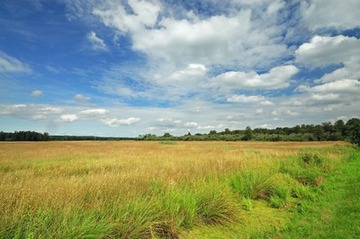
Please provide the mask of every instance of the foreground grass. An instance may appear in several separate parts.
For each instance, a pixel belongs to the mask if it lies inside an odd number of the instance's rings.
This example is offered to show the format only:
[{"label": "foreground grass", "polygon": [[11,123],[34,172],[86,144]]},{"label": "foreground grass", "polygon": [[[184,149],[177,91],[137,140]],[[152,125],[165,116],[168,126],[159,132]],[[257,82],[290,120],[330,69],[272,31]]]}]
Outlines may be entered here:
[{"label": "foreground grass", "polygon": [[299,214],[295,214],[295,218],[281,234],[282,238],[358,238],[360,234],[360,151],[358,148],[349,159],[343,163],[330,175],[326,179],[321,187],[316,192],[317,198],[316,202],[306,202],[308,207]]},{"label": "foreground grass", "polygon": [[0,143],[0,238],[211,238],[233,238],[268,237],[287,229],[287,233],[295,232],[290,223],[294,216],[303,213],[309,213],[320,189],[325,191],[326,179],[353,151],[350,147],[340,143],[260,143],[204,142],[181,142],[174,144],[168,144],[153,142],[48,142],[44,143]]}]

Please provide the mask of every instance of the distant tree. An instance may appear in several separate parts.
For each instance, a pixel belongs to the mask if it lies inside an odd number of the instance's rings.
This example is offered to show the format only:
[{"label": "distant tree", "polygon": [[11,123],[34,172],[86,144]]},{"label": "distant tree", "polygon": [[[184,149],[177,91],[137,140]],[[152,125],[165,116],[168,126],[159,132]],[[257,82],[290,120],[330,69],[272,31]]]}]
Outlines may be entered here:
[{"label": "distant tree", "polygon": [[343,136],[345,136],[345,124],[343,120],[337,120],[334,125],[334,130],[339,133]]},{"label": "distant tree", "polygon": [[165,138],[169,138],[173,137],[170,133],[166,132],[168,133],[164,133],[163,137]]},{"label": "distant tree", "polygon": [[313,131],[313,135],[315,139],[315,140],[320,141],[324,140],[325,139],[324,134],[324,130],[322,126],[318,125],[316,125],[315,127],[314,125]]},{"label": "distant tree", "polygon": [[349,139],[351,143],[355,144],[360,147],[360,119],[356,118],[352,118],[347,122],[345,126],[346,134]]},{"label": "distant tree", "polygon": [[324,131],[327,132],[333,132],[334,129],[332,123],[330,122],[323,122],[322,125]]},{"label": "distant tree", "polygon": [[247,126],[245,130],[244,135],[242,138],[242,140],[247,141],[251,140],[253,137],[252,130],[250,126]]}]

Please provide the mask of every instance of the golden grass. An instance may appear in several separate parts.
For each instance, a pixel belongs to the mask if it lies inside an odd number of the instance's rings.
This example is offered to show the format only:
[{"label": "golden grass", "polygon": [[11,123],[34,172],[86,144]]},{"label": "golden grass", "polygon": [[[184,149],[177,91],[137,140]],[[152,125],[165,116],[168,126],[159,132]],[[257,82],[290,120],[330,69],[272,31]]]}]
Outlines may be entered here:
[{"label": "golden grass", "polygon": [[190,181],[208,175],[214,176],[254,167],[264,167],[284,158],[298,153],[310,148],[317,149],[342,144],[338,142],[305,143],[235,142],[178,142],[173,145],[160,144],[156,142],[144,142],[121,141],[117,142],[80,142],[0,143],[0,165],[1,193],[12,194],[17,198],[23,197],[37,205],[47,201],[51,204],[76,202],[82,194],[92,193],[105,194],[120,193],[126,195],[145,190],[153,180],[159,180],[174,184],[185,181]]},{"label": "golden grass", "polygon": [[146,196],[153,185],[160,182],[168,187],[174,187],[178,185],[190,184],[205,180],[207,177],[218,178],[247,169],[254,169],[278,167],[280,161],[306,151],[321,151],[326,157],[336,159],[342,153],[335,145],[345,145],[340,142],[314,142],[310,143],[276,142],[179,142],[173,144],[162,144],[158,142],[118,141],[104,142],[85,141],[87,142],[22,142],[0,143],[0,221],[20,216],[27,211],[35,211],[45,207],[54,208],[82,208],[96,210],[110,209],[111,205],[125,203]]}]

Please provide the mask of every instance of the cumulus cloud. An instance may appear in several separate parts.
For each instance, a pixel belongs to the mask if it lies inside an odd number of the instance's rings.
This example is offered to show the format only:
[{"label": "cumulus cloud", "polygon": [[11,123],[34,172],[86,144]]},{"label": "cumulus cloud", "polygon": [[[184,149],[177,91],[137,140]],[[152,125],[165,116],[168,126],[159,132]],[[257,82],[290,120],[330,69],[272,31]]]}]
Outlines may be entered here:
[{"label": "cumulus cloud", "polygon": [[238,72],[232,71],[221,74],[212,79],[212,84],[215,86],[219,86],[222,90],[237,89],[270,89],[268,90],[280,89],[288,87],[290,78],[299,72],[299,70],[296,66],[292,65],[286,65],[284,66],[274,67],[267,73],[262,74],[258,74],[254,71],[248,72]]},{"label": "cumulus cloud", "polygon": [[31,73],[32,70],[31,69],[28,65],[13,57],[8,55],[4,52],[0,50],[0,72],[19,73]]},{"label": "cumulus cloud", "polygon": [[[303,43],[295,53],[297,62],[314,67],[322,67],[330,65],[342,65],[341,67],[331,72],[325,74],[320,78],[315,80],[316,85],[311,87],[306,85],[299,85],[298,90],[302,91],[320,93],[333,97],[332,92],[340,97],[336,99],[332,99],[332,101],[345,102],[343,103],[356,101],[356,96],[360,91],[359,87],[360,71],[360,40],[354,37],[348,37],[341,35],[332,37],[322,36],[316,36],[311,39],[309,43]],[[311,99],[320,101],[321,97],[312,95]]]},{"label": "cumulus cloud", "polygon": [[128,126],[132,125],[141,121],[141,119],[140,118],[130,117],[131,118],[123,119],[112,118],[110,119],[102,119],[102,122],[106,125],[110,127],[116,127],[124,125],[128,125]]},{"label": "cumulus cloud", "polygon": [[227,99],[228,102],[245,103],[256,103],[261,101],[265,101],[265,97],[261,96],[254,96],[238,95],[234,95]]},{"label": "cumulus cloud", "polygon": [[161,84],[167,83],[168,84],[189,82],[194,81],[198,81],[204,77],[208,70],[206,66],[201,64],[193,64],[193,63],[188,65],[185,69],[181,69],[174,72],[167,76],[164,76],[157,74],[154,76],[154,80]]},{"label": "cumulus cloud", "polygon": [[[128,36],[131,40],[132,50],[143,53],[147,58],[147,62],[151,62],[150,70],[146,64],[132,66],[136,70],[136,74],[116,70],[116,75],[106,70],[102,79],[95,81],[95,87],[104,93],[117,95],[123,98],[141,98],[176,102],[178,104],[187,97],[196,95],[205,98],[219,98],[218,89],[223,92],[230,91],[235,87],[246,89],[282,89],[289,86],[289,79],[299,71],[294,65],[271,67],[272,63],[277,62],[291,52],[281,38],[285,28],[281,24],[270,24],[278,22],[276,16],[285,5],[284,1],[258,1],[254,4],[246,1],[231,1],[227,3],[233,6],[231,11],[224,10],[226,4],[221,3],[220,11],[216,14],[202,14],[177,6],[176,13],[167,8],[168,3],[157,1],[130,0],[122,3],[110,1],[96,4],[93,8],[92,13],[102,24],[112,29],[117,36],[122,35]],[[215,81],[208,78],[218,71],[213,68],[218,67],[222,69],[253,69],[248,71],[229,71],[217,77],[221,78],[232,78]],[[267,74],[257,74],[254,69],[268,70]],[[244,5],[250,6],[243,8],[234,7]],[[232,95],[222,96],[221,98],[228,98]],[[208,1],[215,6],[216,2]]]},{"label": "cumulus cloud", "polygon": [[334,0],[312,0],[301,2],[301,11],[303,20],[308,27],[313,30],[324,28],[333,28],[341,30],[346,29],[356,28],[360,27],[360,18],[358,17],[359,13],[360,5],[360,1],[356,0],[346,0],[342,1]]},{"label": "cumulus cloud", "polygon": [[[103,24],[125,34],[129,34],[132,40],[134,50],[140,51],[155,59],[161,59],[167,62],[170,61],[180,66],[186,65],[190,62],[195,62],[206,65],[221,64],[230,64],[234,63],[243,65],[247,67],[257,65],[262,65],[284,55],[287,50],[286,44],[282,44],[274,36],[280,34],[281,30],[275,26],[270,27],[266,25],[266,20],[262,30],[255,29],[252,20],[252,12],[250,9],[238,11],[236,14],[228,15],[220,15],[208,16],[202,19],[196,17],[189,19],[187,14],[179,18],[173,18],[168,14],[161,15],[162,5],[157,1],[128,1],[129,5],[133,11],[130,14],[123,5],[119,4],[99,6],[93,10],[93,14],[99,17]],[[278,7],[273,6],[274,11],[280,7],[281,3]],[[263,25],[255,23],[257,27]]]},{"label": "cumulus cloud", "polygon": [[320,106],[327,112],[338,110],[340,106],[345,109],[345,104],[355,108],[357,103],[360,100],[358,92],[360,92],[360,84],[359,80],[360,74],[360,40],[354,37],[348,37],[341,35],[332,37],[324,36],[316,36],[311,39],[309,43],[303,43],[295,53],[297,62],[314,67],[324,67],[330,65],[342,65],[341,67],[324,75],[315,81],[316,84],[311,86],[303,84],[298,87],[298,92],[304,92],[306,97],[303,101],[305,104],[316,105]]},{"label": "cumulus cloud", "polygon": [[87,36],[87,38],[91,44],[93,50],[100,51],[104,51],[108,50],[108,49],[103,39],[99,38],[95,32],[91,31]]},{"label": "cumulus cloud", "polygon": [[33,92],[32,90],[31,96],[34,97],[39,97],[43,96],[43,92],[40,90],[34,90]]},{"label": "cumulus cloud", "polygon": [[108,113],[109,111],[105,109],[99,108],[97,109],[88,109],[80,111],[79,114],[83,117],[91,118],[95,117],[102,116]]},{"label": "cumulus cloud", "polygon": [[77,120],[78,120],[78,116],[75,114],[64,114],[60,116],[60,121],[63,122],[73,122]]},{"label": "cumulus cloud", "polygon": [[330,82],[318,85],[311,87],[307,87],[305,86],[301,87],[302,92],[303,91],[321,93],[330,93],[328,92],[336,93],[359,93],[360,91],[360,82],[359,80],[349,79],[345,79],[343,80],[339,80],[334,82]]},{"label": "cumulus cloud", "polygon": [[0,115],[6,115],[20,118],[25,119],[44,119],[49,117],[50,116],[62,114],[61,113],[65,110],[61,107],[52,106],[48,105],[28,104],[12,104],[8,105],[2,104],[4,105],[0,105]]},{"label": "cumulus cloud", "polygon": [[348,37],[341,35],[336,36],[332,37],[326,36],[320,36],[316,35],[311,39],[309,43],[305,43],[300,46],[295,53],[297,63],[301,63],[311,67],[320,67],[329,65],[333,64],[346,63],[353,61],[354,58],[359,58],[360,52],[360,40],[354,37]]}]

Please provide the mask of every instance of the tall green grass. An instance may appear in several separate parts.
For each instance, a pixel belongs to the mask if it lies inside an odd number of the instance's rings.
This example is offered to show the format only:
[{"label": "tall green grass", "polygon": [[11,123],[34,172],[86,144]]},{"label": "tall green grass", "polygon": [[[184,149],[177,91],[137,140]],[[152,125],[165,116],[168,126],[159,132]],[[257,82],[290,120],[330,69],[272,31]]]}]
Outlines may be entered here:
[{"label": "tall green grass", "polygon": [[348,150],[348,160],[345,160],[334,169],[331,174],[327,174],[320,190],[316,190],[313,194],[316,198],[312,197],[305,197],[300,201],[302,205],[299,209],[298,213],[293,214],[293,220],[275,237],[284,238],[359,238],[360,233],[360,200],[360,192],[358,189],[360,186],[360,175],[359,171],[360,163],[360,149]]}]

